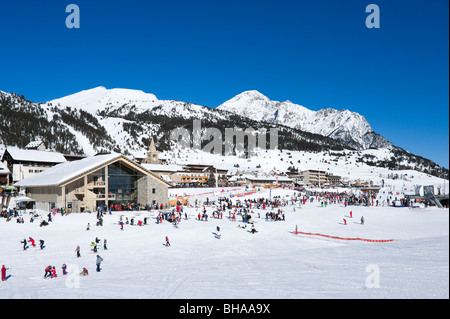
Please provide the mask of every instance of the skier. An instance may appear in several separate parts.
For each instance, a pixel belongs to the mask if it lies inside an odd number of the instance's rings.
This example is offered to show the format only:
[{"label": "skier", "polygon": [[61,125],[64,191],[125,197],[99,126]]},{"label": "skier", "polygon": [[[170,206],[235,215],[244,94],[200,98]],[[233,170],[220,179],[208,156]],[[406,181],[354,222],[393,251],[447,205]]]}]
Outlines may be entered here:
[{"label": "skier", "polygon": [[219,231],[220,233],[220,227],[218,226],[216,228],[218,233]]},{"label": "skier", "polygon": [[89,231],[90,227],[90,223],[88,223],[86,229],[86,231]]},{"label": "skier", "polygon": [[51,277],[49,278],[54,278],[55,277],[56,278],[57,277],[56,270],[55,266],[53,266],[53,268],[51,270]]},{"label": "skier", "polygon": [[64,265],[63,263],[62,268],[63,275],[67,275],[67,270],[66,272],[67,267],[65,263]]},{"label": "skier", "polygon": [[350,211],[350,218],[352,218],[352,211]]},{"label": "skier", "polygon": [[347,225],[347,223],[346,219],[343,219],[344,223],[344,225]]},{"label": "skier", "polygon": [[103,246],[104,250],[107,250],[107,241],[108,240],[104,239]]},{"label": "skier", "polygon": [[44,240],[40,239],[40,247],[41,251],[45,246],[44,245]]},{"label": "skier", "polygon": [[80,248],[78,244],[75,251],[77,253],[77,257],[80,257]]},{"label": "skier", "polygon": [[6,270],[10,268],[6,268],[5,265],[2,265],[1,272],[1,279],[2,281],[6,281]]},{"label": "skier", "polygon": [[94,242],[92,242],[91,245],[93,248],[93,252],[97,252],[97,244]]},{"label": "skier", "polygon": [[165,239],[166,241],[166,247],[169,247],[170,245],[169,239],[166,235]]},{"label": "skier", "polygon": [[45,269],[44,279],[45,279],[51,276],[52,272],[51,270],[52,268],[51,266],[47,266]]},{"label": "skier", "polygon": [[361,224],[364,225],[364,218],[362,215],[361,220]]},{"label": "skier", "polygon": [[97,256],[96,265],[97,267],[96,271],[99,272],[100,272],[101,268],[100,267],[101,263],[103,260],[98,254]]},{"label": "skier", "polygon": [[23,243],[23,250],[26,250],[28,248],[27,244],[27,240],[25,239],[22,241],[20,242]]},{"label": "skier", "polygon": [[32,238],[30,236],[28,241],[32,244],[33,247],[37,246],[35,244],[35,240]]}]

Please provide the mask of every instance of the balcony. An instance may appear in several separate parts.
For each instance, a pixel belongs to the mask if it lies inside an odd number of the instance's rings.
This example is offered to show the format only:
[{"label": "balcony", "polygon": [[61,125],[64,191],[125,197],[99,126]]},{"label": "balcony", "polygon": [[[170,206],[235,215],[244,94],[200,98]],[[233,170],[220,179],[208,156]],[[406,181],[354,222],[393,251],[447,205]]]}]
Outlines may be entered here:
[{"label": "balcony", "polygon": [[99,199],[105,199],[107,198],[109,200],[115,200],[116,198],[116,194],[96,194],[96,198]]}]

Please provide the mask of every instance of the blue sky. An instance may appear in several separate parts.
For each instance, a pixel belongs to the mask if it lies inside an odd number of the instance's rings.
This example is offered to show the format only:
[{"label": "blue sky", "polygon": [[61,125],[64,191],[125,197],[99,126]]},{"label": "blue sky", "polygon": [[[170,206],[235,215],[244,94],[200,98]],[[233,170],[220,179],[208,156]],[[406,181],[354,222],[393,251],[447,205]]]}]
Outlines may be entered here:
[{"label": "blue sky", "polygon": [[[215,107],[245,90],[257,90],[273,100],[288,100],[315,110],[327,107],[351,110],[364,115],[375,131],[385,137],[395,145],[449,168],[449,0],[417,1],[393,0],[299,0],[295,1],[275,0],[166,0],[162,1],[144,0],[110,1],[100,0],[6,1],[0,3],[0,90],[22,94],[29,100],[43,102],[94,87],[139,89],[154,94],[160,99],[174,99]],[[80,9],[80,29],[66,29],[66,5],[76,3]],[[365,7],[371,3],[379,5],[381,28],[367,29]]]}]

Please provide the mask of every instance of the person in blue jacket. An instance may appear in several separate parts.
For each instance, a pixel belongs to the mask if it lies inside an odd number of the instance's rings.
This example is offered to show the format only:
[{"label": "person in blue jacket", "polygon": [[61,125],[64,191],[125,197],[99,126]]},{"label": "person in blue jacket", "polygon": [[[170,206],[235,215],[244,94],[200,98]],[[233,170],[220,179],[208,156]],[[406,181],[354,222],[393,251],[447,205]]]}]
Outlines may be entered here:
[{"label": "person in blue jacket", "polygon": [[98,254],[97,256],[97,260],[96,262],[97,270],[95,271],[100,272],[101,268],[100,267],[101,263],[103,260]]}]

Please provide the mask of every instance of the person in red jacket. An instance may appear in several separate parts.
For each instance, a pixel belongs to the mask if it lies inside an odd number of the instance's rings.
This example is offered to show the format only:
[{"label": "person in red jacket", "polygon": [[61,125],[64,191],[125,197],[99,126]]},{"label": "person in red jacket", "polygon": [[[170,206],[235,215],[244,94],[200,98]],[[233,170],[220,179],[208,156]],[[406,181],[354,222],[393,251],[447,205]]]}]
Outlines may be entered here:
[{"label": "person in red jacket", "polygon": [[55,266],[53,266],[53,268],[51,270],[51,278],[57,277],[56,270]]},{"label": "person in red jacket", "polygon": [[1,280],[4,281],[6,280],[6,270],[9,269],[4,266],[6,265],[2,265],[1,272]]},{"label": "person in red jacket", "polygon": [[45,269],[44,279],[45,279],[51,276],[52,272],[51,270],[52,268],[51,266],[47,266]]},{"label": "person in red jacket", "polygon": [[33,238],[29,237],[28,243],[29,241],[31,243],[34,248],[35,246],[35,242]]}]

